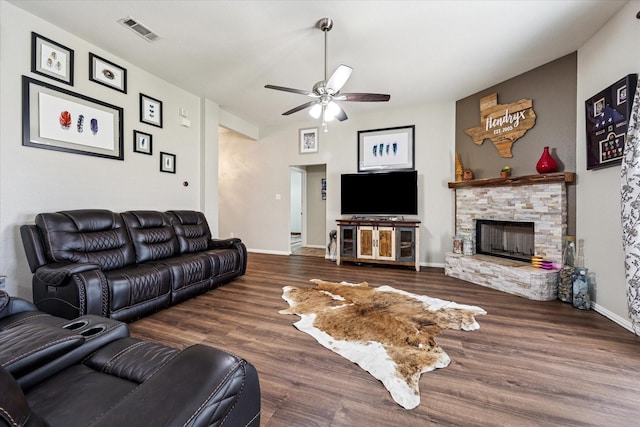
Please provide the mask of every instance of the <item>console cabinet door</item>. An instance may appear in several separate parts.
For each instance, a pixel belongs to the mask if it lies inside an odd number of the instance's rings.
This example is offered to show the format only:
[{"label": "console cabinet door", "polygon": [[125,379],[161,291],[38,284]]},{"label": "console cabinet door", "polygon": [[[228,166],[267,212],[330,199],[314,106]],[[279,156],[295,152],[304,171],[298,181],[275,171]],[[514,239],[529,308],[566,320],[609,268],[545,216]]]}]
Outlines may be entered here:
[{"label": "console cabinet door", "polygon": [[396,261],[395,241],[395,237],[396,232],[393,227],[380,227],[376,230],[377,232],[376,246],[375,257],[376,259]]},{"label": "console cabinet door", "polygon": [[397,230],[397,260],[405,262],[414,262],[416,259],[416,229],[412,227],[399,227]]},{"label": "console cabinet door", "polygon": [[369,258],[374,259],[375,257],[374,247],[375,237],[375,230],[373,226],[358,226],[358,243],[357,248],[358,254],[358,258],[362,258],[364,259]]},{"label": "console cabinet door", "polygon": [[356,249],[356,226],[340,226],[340,241],[339,246],[340,256],[343,258],[356,258],[357,254]]}]

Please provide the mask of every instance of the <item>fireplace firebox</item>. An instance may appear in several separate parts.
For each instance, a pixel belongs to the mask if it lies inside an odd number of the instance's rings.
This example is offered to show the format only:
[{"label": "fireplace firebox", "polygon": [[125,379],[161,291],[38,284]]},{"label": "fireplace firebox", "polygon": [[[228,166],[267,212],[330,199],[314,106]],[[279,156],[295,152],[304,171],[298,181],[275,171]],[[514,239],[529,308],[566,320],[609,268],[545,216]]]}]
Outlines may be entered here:
[{"label": "fireplace firebox", "polygon": [[476,221],[476,253],[529,262],[535,253],[535,235],[533,222],[501,221],[478,219]]}]

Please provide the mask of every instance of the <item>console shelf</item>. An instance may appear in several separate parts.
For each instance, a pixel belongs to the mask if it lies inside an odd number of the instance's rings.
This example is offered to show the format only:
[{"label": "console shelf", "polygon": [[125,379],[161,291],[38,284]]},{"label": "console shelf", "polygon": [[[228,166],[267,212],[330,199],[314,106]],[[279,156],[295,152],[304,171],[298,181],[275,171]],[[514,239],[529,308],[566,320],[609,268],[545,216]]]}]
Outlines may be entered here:
[{"label": "console shelf", "polygon": [[419,230],[420,220],[404,220],[377,218],[360,218],[358,219],[340,219],[336,220],[338,227],[338,241],[337,266],[344,262],[403,265],[413,267],[416,271],[420,271],[419,256]]}]

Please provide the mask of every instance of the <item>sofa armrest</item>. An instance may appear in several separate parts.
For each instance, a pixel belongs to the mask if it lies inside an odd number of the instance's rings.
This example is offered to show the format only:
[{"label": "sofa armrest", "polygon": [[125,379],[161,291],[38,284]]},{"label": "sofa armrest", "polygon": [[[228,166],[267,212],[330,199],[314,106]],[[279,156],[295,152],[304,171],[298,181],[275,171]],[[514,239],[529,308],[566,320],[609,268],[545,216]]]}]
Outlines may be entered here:
[{"label": "sofa armrest", "polygon": [[79,273],[92,270],[101,269],[97,264],[87,263],[52,263],[40,267],[35,271],[35,276],[38,281],[49,286],[62,286],[66,285],[73,275]]},{"label": "sofa armrest", "polygon": [[50,426],[37,415],[31,411],[27,399],[22,390],[12,375],[0,366],[0,390],[3,390],[0,394],[0,426],[15,426],[15,425],[27,427],[46,427]]},{"label": "sofa armrest", "polygon": [[222,249],[231,248],[235,246],[237,244],[241,242],[241,239],[237,238],[228,238],[226,239],[211,239],[209,242],[209,249]]},{"label": "sofa armrest", "polygon": [[32,312],[37,311],[36,306],[30,302],[21,298],[15,297],[11,297],[5,290],[0,290],[0,319],[19,313],[24,312]]},{"label": "sofa armrest", "polygon": [[94,314],[99,316],[108,317],[109,294],[107,281],[104,274],[97,265],[88,263],[68,264],[59,263],[43,266],[39,268],[34,276],[32,285],[33,293],[33,300],[38,309],[56,316],[71,319],[88,314]]},{"label": "sofa armrest", "polygon": [[17,378],[22,376],[50,362],[54,359],[81,345],[84,341],[85,337],[72,331],[43,323],[25,323],[7,329],[0,332],[0,365]]},{"label": "sofa armrest", "polygon": [[[188,425],[193,427],[217,425],[259,426],[260,404],[260,392],[257,372],[252,365],[240,358],[218,349],[202,345],[194,345],[174,355],[163,355],[164,364],[126,397],[95,422],[92,426],[137,425]],[[122,353],[118,360],[109,365],[109,372],[130,372],[134,369],[121,369],[117,365],[131,366],[131,360],[127,361],[128,355]],[[140,402],[151,402],[158,401],[158,390],[171,390],[170,398],[162,399],[162,405],[141,405]],[[147,359],[136,358],[139,365],[156,358],[147,357]],[[137,367],[137,371],[151,371],[143,367]]]}]

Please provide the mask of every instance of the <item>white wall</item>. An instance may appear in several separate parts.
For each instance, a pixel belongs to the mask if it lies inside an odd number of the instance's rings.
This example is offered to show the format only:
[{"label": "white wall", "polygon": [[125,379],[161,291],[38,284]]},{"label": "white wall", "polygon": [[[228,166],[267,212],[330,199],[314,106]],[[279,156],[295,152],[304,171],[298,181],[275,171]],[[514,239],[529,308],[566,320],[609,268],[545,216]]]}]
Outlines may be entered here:
[{"label": "white wall", "polygon": [[[204,184],[201,178],[201,150],[200,99],[50,24],[4,1],[0,0],[0,168],[0,274],[7,275],[7,292],[31,299],[31,276],[19,235],[19,225],[32,222],[37,213],[80,208],[103,208],[118,211],[137,209],[200,209],[204,198],[200,193]],[[124,108],[124,161],[113,160],[22,146],[21,81],[22,74]],[[30,72],[31,56],[31,30],[75,50],[75,83],[73,87]],[[88,80],[88,55],[89,51],[128,69],[128,93],[124,94]],[[140,92],[163,101],[164,125],[162,129],[140,123],[138,99]],[[133,152],[133,128],[153,134],[153,156]],[[177,154],[176,174],[159,173],[159,151]],[[181,107],[189,110],[192,126],[188,128],[178,125],[178,111]],[[141,43],[144,49],[148,43],[132,34],[132,43]]]},{"label": "white wall", "polygon": [[[287,253],[289,246],[289,165],[327,164],[327,216],[324,236],[328,236],[329,231],[336,228],[335,220],[340,218],[340,174],[357,172],[357,131],[416,124],[415,151],[416,168],[419,175],[419,217],[422,221],[420,261],[424,265],[443,266],[444,252],[450,249],[453,226],[453,192],[447,188],[447,182],[454,180],[454,154],[455,100],[439,104],[419,106],[414,108],[362,115],[340,123],[330,123],[328,133],[319,132],[319,152],[315,154],[298,154],[298,128],[320,126],[318,121],[293,122],[287,127],[262,130],[260,139],[255,141],[234,133],[222,133],[220,141],[220,235],[224,236],[233,233],[243,239],[250,250],[271,253]],[[282,200],[275,200],[276,194],[282,194]]]},{"label": "white wall", "polygon": [[640,1],[631,1],[593,37],[578,50],[577,127],[577,188],[576,234],[578,239],[584,239],[585,263],[589,270],[596,274],[597,288],[595,308],[629,328],[624,270],[624,256],[622,246],[620,216],[620,166],[590,171],[586,170],[586,146],[584,101],[628,74],[640,72],[640,22],[635,16],[640,9]]}]

